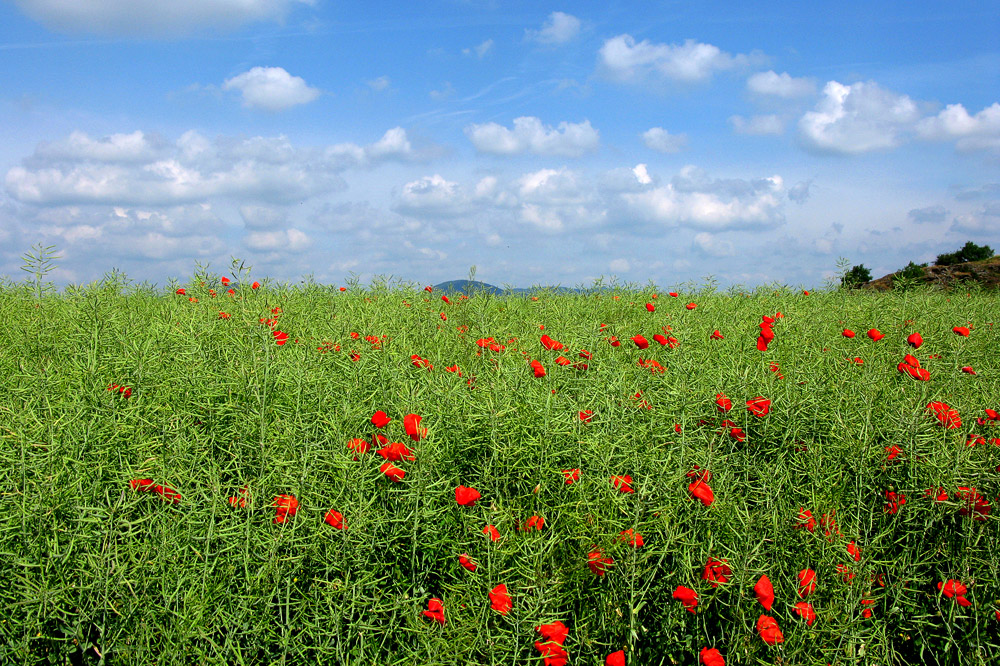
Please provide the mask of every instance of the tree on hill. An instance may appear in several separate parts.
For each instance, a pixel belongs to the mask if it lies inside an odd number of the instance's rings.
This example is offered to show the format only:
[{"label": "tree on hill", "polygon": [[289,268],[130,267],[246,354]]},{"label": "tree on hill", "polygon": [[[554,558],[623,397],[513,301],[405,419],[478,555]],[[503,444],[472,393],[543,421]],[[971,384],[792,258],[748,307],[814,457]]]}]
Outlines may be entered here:
[{"label": "tree on hill", "polygon": [[854,266],[841,277],[841,286],[848,288],[855,288],[866,282],[870,281],[872,278],[870,270],[862,264]]},{"label": "tree on hill", "polygon": [[951,265],[973,261],[978,261],[991,258],[994,254],[993,250],[988,246],[980,246],[968,240],[963,247],[955,252],[938,255],[935,263],[939,265]]}]

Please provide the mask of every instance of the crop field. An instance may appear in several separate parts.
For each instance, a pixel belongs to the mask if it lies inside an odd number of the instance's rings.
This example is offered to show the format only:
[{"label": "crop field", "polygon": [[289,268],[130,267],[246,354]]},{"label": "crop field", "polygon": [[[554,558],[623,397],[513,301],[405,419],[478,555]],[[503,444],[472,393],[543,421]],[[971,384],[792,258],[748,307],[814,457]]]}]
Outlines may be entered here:
[{"label": "crop field", "polygon": [[891,292],[686,289],[621,288],[501,297],[386,286],[258,285],[203,273],[166,291],[112,279],[51,294],[7,284],[0,294],[0,664],[396,664],[451,665],[990,664],[1000,655],[1000,380],[1000,304],[995,293],[973,290]]}]

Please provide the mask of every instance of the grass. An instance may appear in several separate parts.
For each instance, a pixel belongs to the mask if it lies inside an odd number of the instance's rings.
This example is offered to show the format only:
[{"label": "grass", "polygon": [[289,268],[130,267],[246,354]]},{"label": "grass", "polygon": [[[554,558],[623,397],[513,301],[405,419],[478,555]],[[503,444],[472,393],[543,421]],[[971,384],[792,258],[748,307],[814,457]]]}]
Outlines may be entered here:
[{"label": "grass", "polygon": [[[0,469],[0,637],[0,663],[181,664],[193,663],[498,664],[541,663],[536,626],[558,620],[568,627],[569,664],[603,664],[606,655],[623,648],[629,664],[695,664],[702,647],[717,647],[729,663],[862,664],[984,664],[1000,649],[997,517],[962,517],[958,487],[974,487],[994,505],[1000,488],[1000,428],[975,422],[1000,405],[997,297],[988,292],[812,293],[766,288],[749,293],[702,290],[673,298],[650,289],[467,300],[403,288],[244,287],[212,297],[195,278],[181,295],[107,281],[54,294],[8,285],[0,295]],[[356,461],[346,442],[373,436],[376,409],[394,419],[381,432],[416,451],[401,484],[388,481],[374,449]],[[815,622],[809,627],[796,613],[798,571],[816,571]],[[694,468],[711,470],[715,502],[706,508],[687,492]],[[839,533],[796,529],[800,507],[835,516]],[[931,401],[944,401],[961,413],[962,428],[945,430],[925,409]],[[700,576],[709,557],[729,560],[731,580],[714,589]],[[130,488],[130,480],[146,478],[178,490],[178,505]],[[755,629],[761,613],[776,618],[786,640],[768,647]],[[774,341],[765,353],[754,348],[762,316],[778,313]],[[299,499],[297,516],[276,525],[273,498],[284,493]],[[774,584],[776,602],[768,614],[754,596],[753,586],[765,573]],[[937,584],[952,578],[968,586],[969,608],[939,593]],[[514,605],[505,617],[491,609],[487,594],[506,582]],[[932,373],[925,383],[896,371],[907,352]],[[415,443],[403,431],[403,417],[421,414],[428,436]],[[697,613],[689,613],[672,595],[679,584],[698,591]],[[483,493],[475,507],[459,507],[453,492],[460,483]],[[587,555],[597,549],[614,561],[603,577],[591,573]],[[446,622],[442,627],[422,615],[432,597],[443,600]],[[749,415],[744,402],[759,395],[773,401],[765,418]],[[577,364],[582,348],[594,353],[585,370],[554,363],[561,353]],[[322,521],[329,509],[341,511],[348,528],[339,532]],[[888,489],[907,497],[896,515],[885,511]],[[651,341],[664,326],[680,343],[673,350]],[[632,475],[634,494],[616,491],[610,476]],[[635,549],[618,537],[627,528],[643,534],[644,546]],[[723,416],[714,405],[718,392],[731,397],[735,408]],[[747,433],[740,443],[719,422],[727,417]],[[534,514],[546,520],[541,532],[517,529]],[[228,503],[246,485],[251,500],[245,509]],[[474,341],[492,336],[507,349],[483,350]],[[567,347],[548,351],[538,341],[544,332]],[[950,501],[934,503],[923,491],[942,487]],[[904,340],[913,330],[926,340],[916,352]],[[458,565],[463,552],[480,565],[474,574]],[[580,468],[579,481],[567,486],[561,470]],[[290,338],[279,347],[264,318]],[[503,536],[494,544],[481,531],[489,523]],[[548,373],[537,379],[527,362],[538,359]],[[645,358],[659,361],[663,374],[638,366]],[[874,326],[887,335],[877,343],[863,334]],[[641,351],[629,339],[638,333],[652,342]],[[851,540],[862,548],[859,562],[846,553]],[[414,353],[434,364],[431,370],[413,366]],[[894,444],[903,454],[888,462],[886,448]],[[951,331],[970,322],[968,339]],[[972,432],[988,443],[967,447]],[[131,387],[127,399],[109,384]]]}]

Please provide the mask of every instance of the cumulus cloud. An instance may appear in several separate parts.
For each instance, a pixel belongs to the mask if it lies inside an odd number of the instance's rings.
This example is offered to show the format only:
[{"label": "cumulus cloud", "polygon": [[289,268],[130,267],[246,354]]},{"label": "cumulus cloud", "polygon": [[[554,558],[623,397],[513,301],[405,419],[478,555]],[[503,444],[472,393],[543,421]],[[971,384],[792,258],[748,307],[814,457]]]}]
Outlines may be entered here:
[{"label": "cumulus cloud", "polygon": [[687,226],[717,231],[740,228],[776,226],[783,221],[782,203],[785,193],[782,177],[776,175],[750,181],[738,179],[711,179],[704,171],[688,165],[668,184],[636,193],[626,193],[621,196],[630,212],[646,220],[671,226]]},{"label": "cumulus cloud", "polygon": [[793,98],[811,95],[815,92],[815,83],[809,78],[795,78],[786,73],[777,74],[772,70],[765,72],[759,72],[749,77],[747,81],[747,87],[749,91],[757,95],[774,96],[785,98]]},{"label": "cumulus cloud", "polygon": [[1000,103],[995,103],[971,116],[962,104],[951,104],[936,115],[922,119],[916,126],[917,134],[922,138],[932,140],[957,140],[956,147],[962,151],[985,150],[1000,150]]},{"label": "cumulus cloud", "polygon": [[250,249],[258,251],[281,251],[300,252],[308,248],[311,241],[305,233],[294,228],[284,230],[268,231],[254,231],[244,236],[243,242]]},{"label": "cumulus cloud", "polygon": [[540,30],[525,30],[525,35],[527,39],[543,44],[551,45],[569,42],[579,34],[581,22],[578,18],[565,13],[556,11],[551,13]]},{"label": "cumulus cloud", "polygon": [[491,39],[487,39],[474,47],[463,49],[462,53],[468,56],[475,55],[476,57],[481,59],[491,51],[494,45],[494,41]]},{"label": "cumulus cloud", "polygon": [[404,185],[393,209],[402,214],[418,217],[454,217],[462,215],[468,211],[467,200],[465,195],[457,182],[449,181],[438,174],[425,176],[417,180],[408,182]]},{"label": "cumulus cloud", "polygon": [[812,184],[812,180],[802,181],[789,188],[787,195],[790,200],[800,204],[806,203],[810,196],[810,188]]},{"label": "cumulus cloud", "polygon": [[922,208],[908,210],[908,218],[913,222],[918,224],[931,223],[939,223],[944,222],[948,214],[948,210],[943,205],[935,205]]},{"label": "cumulus cloud", "polygon": [[647,165],[643,163],[644,164],[638,164],[632,171],[638,183],[642,185],[647,185],[652,183],[652,180],[648,173]]},{"label": "cumulus cloud", "polygon": [[964,214],[958,215],[954,218],[950,230],[968,233],[980,233],[985,232],[993,234],[1000,230],[1000,202],[995,201],[986,203],[977,209]]},{"label": "cumulus cloud", "polygon": [[73,33],[91,33],[127,36],[175,37],[211,29],[231,30],[246,24],[261,21],[281,21],[295,5],[313,4],[313,0],[171,0],[167,2],[140,2],[133,0],[14,0],[25,14],[53,29]]},{"label": "cumulus cloud", "polygon": [[798,124],[801,139],[807,148],[823,152],[854,154],[876,150],[893,148],[899,145],[920,116],[916,103],[907,96],[888,91],[872,81],[855,83],[848,86],[835,81],[829,81],[824,88],[823,97],[813,110],[804,114]]},{"label": "cumulus cloud", "polygon": [[697,250],[706,255],[713,257],[724,257],[731,256],[736,253],[733,244],[729,241],[718,238],[718,236],[707,232],[703,232],[696,234],[693,240],[693,247]]},{"label": "cumulus cloud", "polygon": [[687,143],[687,138],[686,134],[671,134],[666,130],[660,127],[653,127],[642,134],[644,144],[649,148],[664,153],[676,153],[683,149]]},{"label": "cumulus cloud", "polygon": [[224,90],[237,90],[241,92],[244,106],[259,108],[270,111],[280,111],[314,101],[320,94],[320,89],[309,87],[301,77],[293,76],[281,67],[255,67],[248,71],[226,80],[223,86]]},{"label": "cumulus cloud", "polygon": [[755,115],[748,119],[738,115],[734,115],[729,118],[729,121],[736,133],[747,135],[778,135],[784,133],[784,122],[777,115],[771,114],[765,115]]},{"label": "cumulus cloud", "polygon": [[496,123],[474,124],[465,128],[465,133],[479,152],[501,155],[514,155],[529,152],[540,155],[550,155],[570,157],[579,157],[588,152],[596,150],[599,144],[599,132],[591,126],[589,120],[578,123],[561,122],[556,129],[542,123],[538,117],[525,116],[514,119],[513,129],[509,129]]},{"label": "cumulus cloud", "polygon": [[622,34],[605,41],[599,51],[599,68],[611,79],[620,82],[637,82],[650,78],[686,82],[696,82],[708,79],[717,71],[729,70],[746,65],[751,60],[748,56],[740,54],[732,55],[711,44],[700,43],[690,39],[681,44],[653,43],[647,40],[637,42],[630,34]]}]

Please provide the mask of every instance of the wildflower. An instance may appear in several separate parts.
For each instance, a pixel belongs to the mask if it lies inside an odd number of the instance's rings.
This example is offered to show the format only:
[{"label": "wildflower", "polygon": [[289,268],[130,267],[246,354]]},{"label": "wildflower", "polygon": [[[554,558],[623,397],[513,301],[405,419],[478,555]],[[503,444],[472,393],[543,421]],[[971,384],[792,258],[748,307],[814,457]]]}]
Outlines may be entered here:
[{"label": "wildflower", "polygon": [[395,466],[390,462],[387,461],[380,466],[380,471],[388,478],[395,483],[401,482],[405,476],[405,471]]},{"label": "wildflower", "polygon": [[765,574],[761,576],[757,583],[755,584],[754,591],[758,600],[767,611],[771,610],[775,598],[774,594],[774,590],[770,580]]},{"label": "wildflower", "polygon": [[341,530],[346,529],[342,514],[339,512],[332,509],[325,514],[324,522],[335,528]]},{"label": "wildflower", "polygon": [[862,611],[862,617],[866,619],[871,618],[873,612],[872,607],[874,604],[874,600],[868,599],[862,599],[861,603],[864,607]]},{"label": "wildflower", "polygon": [[546,334],[541,336],[540,340],[543,347],[548,350],[553,351],[558,351],[563,349],[564,347],[563,343],[556,341]]},{"label": "wildflower", "polygon": [[492,589],[488,594],[492,609],[505,616],[512,608],[512,603],[506,584],[499,584]]},{"label": "wildflower", "polygon": [[871,340],[876,342],[884,338],[886,336],[876,328],[872,328],[867,331],[867,335]]},{"label": "wildflower", "polygon": [[618,650],[618,651],[608,654],[605,660],[605,666],[626,666],[625,654],[623,650]]},{"label": "wildflower", "polygon": [[967,587],[957,580],[951,579],[947,579],[949,580],[937,583],[937,589],[945,596],[949,598],[954,598],[957,603],[963,607],[968,607],[973,604],[966,597]]},{"label": "wildflower", "polygon": [[693,302],[689,303],[685,306],[687,310],[692,310],[696,309],[697,305],[697,304]]},{"label": "wildflower", "polygon": [[178,295],[186,295],[186,290],[183,288],[178,288],[175,293]]},{"label": "wildflower", "polygon": [[231,282],[229,278],[227,277],[222,277],[221,280],[221,284],[224,286],[228,286]]},{"label": "wildflower", "polygon": [[482,496],[479,492],[473,488],[460,485],[455,490],[455,494],[456,502],[461,506],[474,506],[476,502]]},{"label": "wildflower", "polygon": [[944,427],[948,429],[956,429],[961,427],[961,421],[958,411],[950,407],[945,403],[939,401],[935,401],[928,404],[926,408],[934,413],[935,416]]},{"label": "wildflower", "polygon": [[906,498],[905,494],[894,492],[896,491],[886,491],[885,496],[887,500],[884,509],[885,512],[893,515],[897,514],[901,506],[906,503]]},{"label": "wildflower", "polygon": [[537,531],[542,531],[545,522],[543,517],[537,515],[533,515],[527,519],[521,528],[521,531],[530,531],[533,529]]},{"label": "wildflower", "polygon": [[594,575],[599,576],[603,576],[606,572],[607,567],[614,563],[613,559],[605,557],[600,549],[595,549],[588,554],[588,566]]},{"label": "wildflower", "polygon": [[853,330],[849,329],[844,329],[842,332],[842,336],[846,338],[854,338],[856,334]]},{"label": "wildflower", "polygon": [[463,553],[458,556],[458,558],[460,565],[471,572],[476,572],[478,565],[470,559],[467,553]]},{"label": "wildflower", "polygon": [[716,394],[716,403],[718,411],[723,412],[729,412],[732,408],[732,401],[722,393]]},{"label": "wildflower", "polygon": [[568,469],[562,470],[562,474],[565,476],[565,482],[567,486],[575,482],[579,479],[580,471],[579,469]]},{"label": "wildflower", "polygon": [[806,568],[799,572],[798,577],[799,581],[798,592],[799,596],[803,598],[814,592],[816,587],[816,573],[812,569]]},{"label": "wildflower", "polygon": [[408,414],[404,416],[404,431],[410,436],[413,441],[418,441],[427,436],[427,428],[418,426],[423,417],[416,414]]},{"label": "wildflower", "polygon": [[428,359],[420,357],[419,355],[414,354],[411,357],[412,366],[420,368],[425,368],[431,370],[433,366]]},{"label": "wildflower", "polygon": [[630,528],[620,532],[619,539],[635,548],[643,547],[644,543],[642,535]]},{"label": "wildflower", "polygon": [[724,337],[717,328],[715,331],[714,329],[712,333],[710,336],[711,339],[720,340],[724,339]]},{"label": "wildflower", "polygon": [[817,523],[817,522],[810,510],[804,509],[804,507],[800,507],[798,518],[798,522],[795,527],[798,529],[805,527],[809,532],[813,532]]},{"label": "wildflower", "polygon": [[856,545],[855,541],[852,540],[847,547],[847,551],[853,558],[857,562],[859,562],[861,558],[861,553],[860,548]]},{"label": "wildflower", "polygon": [[529,365],[533,368],[534,376],[537,378],[544,377],[546,374],[546,370],[540,362],[536,360],[532,360]]},{"label": "wildflower", "polygon": [[634,493],[634,490],[631,485],[634,481],[630,475],[626,475],[622,476],[611,476],[611,484],[621,492],[624,493]]},{"label": "wildflower", "polygon": [[381,456],[387,461],[396,462],[403,460],[414,460],[415,456],[405,443],[399,442],[394,442],[376,451]]},{"label": "wildflower", "polygon": [[593,416],[593,410],[585,410],[579,412],[579,419],[583,422],[588,423],[592,420]]},{"label": "wildflower", "polygon": [[498,541],[500,539],[500,535],[498,531],[494,525],[487,525],[483,528],[482,532],[491,538],[489,539],[494,542]]},{"label": "wildflower", "polygon": [[544,666],[565,666],[568,659],[568,653],[562,646],[568,634],[568,630],[561,622],[557,621],[550,624],[536,627],[536,631],[542,635],[543,641],[535,641],[535,647],[542,654]]},{"label": "wildflower", "polygon": [[698,601],[697,600],[698,595],[696,591],[690,588],[683,586],[678,586],[673,593],[673,598],[681,601],[687,611],[695,614]]},{"label": "wildflower", "polygon": [[259,288],[261,286],[259,282],[255,281],[251,284],[251,289],[255,290]]},{"label": "wildflower", "polygon": [[896,444],[886,447],[884,447],[887,454],[887,461],[891,461],[895,459],[902,453],[902,449]]},{"label": "wildflower", "polygon": [[288,334],[283,332],[279,330],[280,331],[273,331],[272,334],[275,340],[276,344],[280,346],[285,344],[288,338]]},{"label": "wildflower", "polygon": [[294,495],[280,495],[274,498],[273,505],[276,509],[276,515],[273,521],[276,524],[281,524],[285,522],[296,514],[299,504]]},{"label": "wildflower", "polygon": [[723,657],[718,649],[714,648],[709,649],[703,647],[699,655],[699,660],[702,666],[725,666],[725,662]]},{"label": "wildflower", "polygon": [[710,506],[714,501],[714,494],[710,486],[702,480],[700,479],[688,485],[689,492],[692,496],[700,501],[706,507]]},{"label": "wildflower", "polygon": [[384,411],[380,410],[375,412],[371,418],[371,423],[377,428],[382,428],[392,420]]},{"label": "wildflower", "polygon": [[437,598],[431,598],[428,602],[428,610],[422,611],[422,615],[423,615],[437,622],[443,626],[445,625],[444,608],[441,599]]},{"label": "wildflower", "polygon": [[802,601],[797,603],[794,608],[796,613],[803,619],[806,621],[807,626],[811,626],[817,617],[814,608],[810,603]]},{"label": "wildflower", "polygon": [[769,645],[773,645],[784,642],[783,635],[775,619],[769,616],[761,615],[758,620],[757,625],[758,632],[762,640]]},{"label": "wildflower", "polygon": [[920,347],[923,343],[923,337],[918,333],[914,332],[908,336],[906,340],[909,345],[916,349]]},{"label": "wildflower", "polygon": [[636,335],[631,338],[635,345],[641,350],[648,348],[649,342],[641,335]]},{"label": "wildflower", "polygon": [[963,326],[959,326],[952,329],[953,333],[954,333],[963,337],[969,337],[970,333],[970,328]]},{"label": "wildflower", "polygon": [[963,516],[967,516],[971,515],[976,521],[985,521],[991,510],[991,506],[988,500],[978,493],[977,488],[963,487],[959,487],[956,493],[956,499],[965,500],[965,505],[959,510],[959,514]]},{"label": "wildflower", "polygon": [[758,396],[746,402],[748,411],[756,417],[762,417],[767,415],[770,409],[771,401],[761,396]]},{"label": "wildflower", "polygon": [[976,375],[977,374],[975,370],[970,366],[963,366],[961,369],[962,372],[968,374],[972,375]]}]

